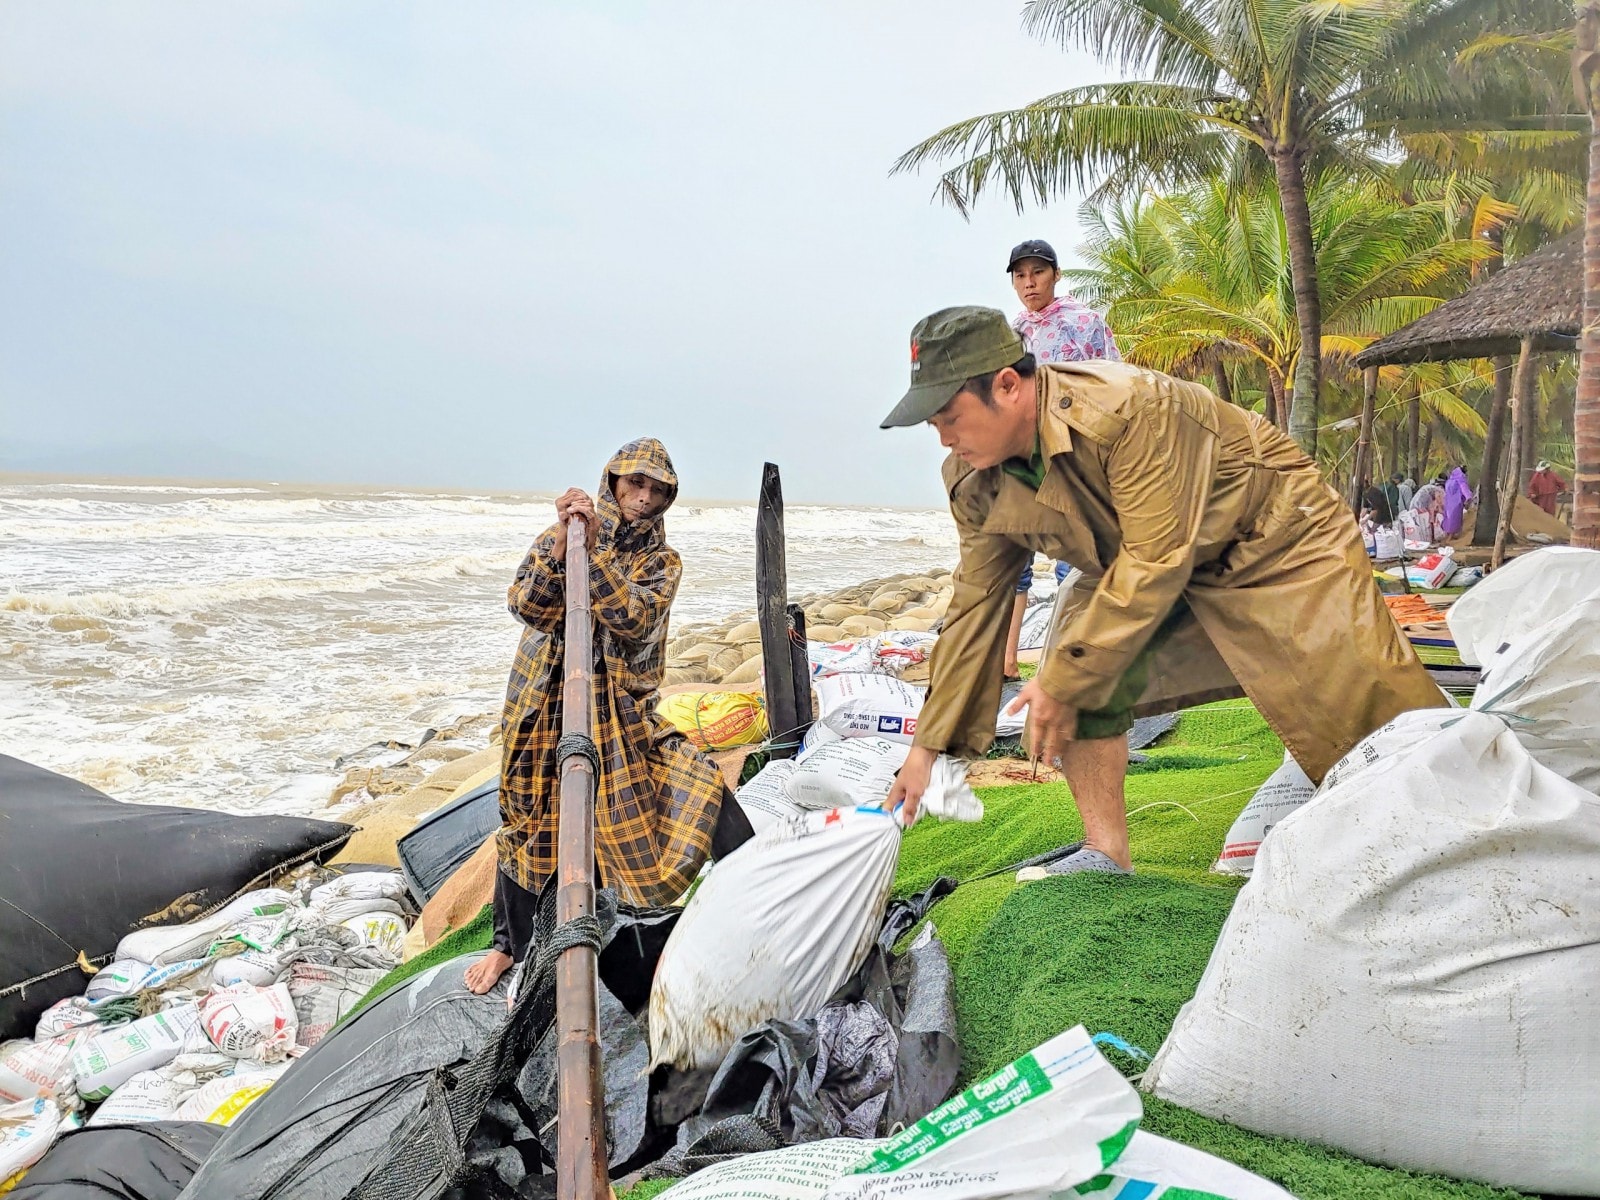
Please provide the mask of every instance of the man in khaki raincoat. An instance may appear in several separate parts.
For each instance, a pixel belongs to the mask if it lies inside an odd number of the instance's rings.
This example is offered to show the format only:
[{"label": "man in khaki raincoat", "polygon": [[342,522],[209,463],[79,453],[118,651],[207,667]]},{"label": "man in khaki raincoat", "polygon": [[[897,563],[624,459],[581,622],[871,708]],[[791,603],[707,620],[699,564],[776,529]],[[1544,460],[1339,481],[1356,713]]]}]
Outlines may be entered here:
[{"label": "man in khaki raincoat", "polygon": [[1126,364],[1101,361],[1036,365],[1000,311],[962,306],[936,312],[915,326],[911,344],[911,387],[882,427],[932,424],[950,453],[942,472],[962,544],[954,593],[932,661],[932,680],[911,753],[889,798],[914,816],[937,752],[980,755],[993,741],[1011,596],[1019,570],[1036,553],[1071,562],[1085,572],[1062,605],[1036,677],[1017,699],[1028,708],[1032,752],[1062,770],[1085,823],[1085,848],[1047,868],[1053,873],[1131,870],[1125,812],[1126,733],[1134,718],[1246,693],[1312,780],[1317,780],[1358,741],[1399,713],[1445,703],[1386,610],[1351,513],[1293,441],[1254,414],[1224,403],[1200,386]]}]

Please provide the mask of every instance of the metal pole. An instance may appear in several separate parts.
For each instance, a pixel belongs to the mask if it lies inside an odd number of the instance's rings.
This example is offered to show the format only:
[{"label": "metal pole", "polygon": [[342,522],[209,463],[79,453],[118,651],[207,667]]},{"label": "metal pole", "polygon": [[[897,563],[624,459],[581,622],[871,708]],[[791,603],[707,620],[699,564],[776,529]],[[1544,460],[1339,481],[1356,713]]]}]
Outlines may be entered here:
[{"label": "metal pole", "polygon": [[[565,950],[556,963],[556,1009],[558,1078],[556,1192],[558,1200],[602,1200],[610,1194],[607,1172],[598,1006],[597,955],[591,947],[579,946]],[[560,762],[557,859],[557,921],[562,924],[595,912],[594,849],[594,800],[597,780],[590,763],[582,754],[570,754]],[[562,734],[593,737],[592,690],[592,623],[586,521],[576,517],[567,521],[566,604]]]}]

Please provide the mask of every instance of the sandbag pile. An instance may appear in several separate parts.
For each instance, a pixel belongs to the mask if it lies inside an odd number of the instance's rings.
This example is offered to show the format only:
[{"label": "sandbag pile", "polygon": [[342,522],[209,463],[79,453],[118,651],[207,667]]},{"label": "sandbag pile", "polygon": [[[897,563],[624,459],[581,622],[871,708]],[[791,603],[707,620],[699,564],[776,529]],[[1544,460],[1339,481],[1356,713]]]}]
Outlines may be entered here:
[{"label": "sandbag pile", "polygon": [[1143,1078],[1161,1098],[1252,1130],[1330,1145],[1380,1164],[1463,1177],[1537,1193],[1600,1195],[1600,1015],[1594,981],[1600,978],[1600,797],[1593,791],[1600,767],[1600,553],[1560,549],[1531,553],[1456,602],[1449,621],[1465,658],[1486,668],[1468,711],[1444,707],[1407,713],[1372,734],[1331,770],[1314,796],[1280,821],[1256,850],[1254,875],[1237,900],[1198,988]]},{"label": "sandbag pile", "polygon": [[91,977],[83,994],[59,1000],[40,1015],[32,1038],[0,1042],[0,1183],[39,1162],[59,1135],[80,1126],[176,1121],[227,1125],[289,1069],[293,1060],[320,1040],[396,964],[409,923],[405,881],[396,871],[336,873],[309,867],[284,886],[250,890],[207,916],[189,922],[134,930],[118,942],[114,961]]}]

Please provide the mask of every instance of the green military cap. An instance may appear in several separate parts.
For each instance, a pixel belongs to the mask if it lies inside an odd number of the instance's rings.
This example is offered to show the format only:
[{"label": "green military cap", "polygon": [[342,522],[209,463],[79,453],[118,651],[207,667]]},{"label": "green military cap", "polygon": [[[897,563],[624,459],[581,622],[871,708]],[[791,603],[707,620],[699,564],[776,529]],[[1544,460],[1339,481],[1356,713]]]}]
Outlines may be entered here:
[{"label": "green military cap", "polygon": [[979,306],[959,306],[939,310],[917,323],[911,334],[911,386],[894,410],[884,419],[880,428],[911,426],[927,421],[950,402],[968,379],[1015,364],[1025,354],[1025,345],[1001,311]]}]

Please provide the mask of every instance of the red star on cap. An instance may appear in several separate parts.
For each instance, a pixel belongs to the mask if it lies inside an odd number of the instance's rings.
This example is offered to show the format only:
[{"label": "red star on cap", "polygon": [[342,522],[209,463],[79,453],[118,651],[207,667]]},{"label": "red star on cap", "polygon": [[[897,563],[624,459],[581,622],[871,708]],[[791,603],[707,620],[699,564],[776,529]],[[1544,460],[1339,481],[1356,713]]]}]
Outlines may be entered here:
[{"label": "red star on cap", "polygon": [[914,338],[911,343],[911,362],[916,365],[919,360],[919,342]]}]

